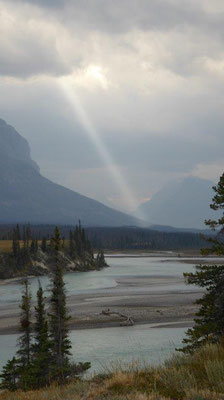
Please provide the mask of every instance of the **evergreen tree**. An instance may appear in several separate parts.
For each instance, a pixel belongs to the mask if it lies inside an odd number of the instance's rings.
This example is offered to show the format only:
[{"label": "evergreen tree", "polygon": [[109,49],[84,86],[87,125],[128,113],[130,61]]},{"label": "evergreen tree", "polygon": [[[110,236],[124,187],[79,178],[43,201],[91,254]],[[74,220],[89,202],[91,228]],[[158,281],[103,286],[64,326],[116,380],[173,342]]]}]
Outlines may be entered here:
[{"label": "evergreen tree", "polygon": [[32,346],[31,342],[32,338],[31,329],[31,299],[32,297],[30,291],[28,279],[26,278],[23,282],[22,301],[20,306],[21,310],[20,323],[20,327],[21,335],[19,339],[19,348],[17,352],[17,357],[19,368],[18,366],[19,386],[24,390],[30,388],[31,382],[31,364]]},{"label": "evergreen tree", "polygon": [[10,361],[9,359],[7,363],[3,368],[2,372],[0,375],[1,381],[0,388],[3,389],[7,389],[11,391],[13,391],[17,389],[18,371],[18,363],[15,357],[13,357]]},{"label": "evergreen tree", "polygon": [[98,250],[100,251],[98,252],[96,262],[97,260],[97,266],[98,268],[102,268],[106,266],[107,264],[105,260],[104,254],[102,250]]},{"label": "evergreen tree", "polygon": [[34,255],[35,253],[35,241],[33,240],[31,241],[30,250],[31,254]]},{"label": "evergreen tree", "polygon": [[182,350],[185,352],[191,352],[208,341],[217,343],[220,338],[224,336],[224,265],[200,265],[196,267],[196,272],[184,274],[187,279],[188,284],[192,284],[206,289],[206,290],[202,298],[196,300],[195,304],[200,305],[200,310],[196,313],[195,326],[187,331],[187,337],[182,341],[186,345]]},{"label": "evergreen tree", "polygon": [[31,241],[32,237],[30,224],[29,223],[26,227],[25,232],[26,243],[26,247],[29,248],[29,242]]},{"label": "evergreen tree", "polygon": [[224,210],[224,173],[223,173],[217,185],[212,187],[215,193],[215,195],[212,200],[212,205],[211,203],[210,208],[214,210],[219,212],[219,214],[221,210],[221,214],[215,221],[210,219],[205,221],[206,225],[210,227],[214,231],[218,231],[216,235],[208,239],[211,244],[210,248],[202,250],[203,255],[212,254],[221,256],[224,255],[224,213],[222,210]]},{"label": "evergreen tree", "polygon": [[16,226],[16,236],[18,241],[22,240],[21,239],[20,228],[18,223]]},{"label": "evergreen tree", "polygon": [[23,282],[22,302],[20,306],[21,310],[20,323],[20,330],[22,334],[19,339],[19,345],[20,347],[17,353],[18,354],[20,358],[20,362],[23,368],[29,365],[31,356],[31,299],[32,297],[30,292],[28,279],[26,278]]},{"label": "evergreen tree", "polygon": [[62,248],[64,251],[65,247],[65,237],[63,235],[62,242]]},{"label": "evergreen tree", "polygon": [[43,290],[39,281],[39,288],[37,292],[37,305],[35,308],[35,313],[36,321],[34,327],[34,338],[33,351],[32,358],[33,356],[32,365],[32,370],[34,385],[36,387],[41,387],[46,386],[50,383],[49,368],[51,362],[50,341],[48,330],[48,323],[45,308],[44,298],[43,294]]},{"label": "evergreen tree", "polygon": [[72,256],[72,259],[75,255],[75,244],[72,230],[70,230],[69,235],[69,254],[71,258]]},{"label": "evergreen tree", "polygon": [[10,389],[11,390],[15,390],[16,388],[20,388],[24,390],[28,389],[30,387],[32,379],[31,366],[32,366],[31,361],[31,294],[29,288],[29,284],[28,279],[23,280],[22,301],[20,306],[21,310],[20,323],[20,327],[21,335],[18,342],[19,346],[17,353],[17,357],[13,357],[13,359],[8,361],[6,365],[3,367],[3,371],[1,375],[2,379],[2,383],[1,387]]},{"label": "evergreen tree", "polygon": [[38,251],[38,246],[39,248],[38,244],[38,241],[39,240],[35,239],[35,255],[36,255]]},{"label": "evergreen tree", "polygon": [[23,228],[23,233],[22,237],[23,241],[23,246],[25,249],[26,245],[26,229],[24,225]]},{"label": "evergreen tree", "polygon": [[54,242],[52,237],[51,236],[49,246],[49,250],[50,254],[54,254]]},{"label": "evergreen tree", "polygon": [[15,229],[13,229],[13,233],[12,246],[13,255],[15,260],[16,265],[18,265],[19,258],[20,252],[20,245],[18,237],[18,231]]},{"label": "evergreen tree", "polygon": [[47,242],[46,237],[43,237],[41,243],[41,250],[45,253],[47,250]]},{"label": "evergreen tree", "polygon": [[[52,268],[49,325],[49,331],[47,317],[45,309],[43,290],[40,284],[37,293],[37,304],[35,308],[35,313],[36,321],[34,327],[34,335],[31,336],[31,295],[27,277],[23,282],[22,299],[20,307],[21,308],[20,325],[21,335],[19,339],[19,348],[14,358],[8,361],[4,367],[0,376],[2,379],[1,388],[12,390],[19,389],[25,390],[43,387],[48,385],[53,382],[64,383],[67,379],[81,374],[90,367],[90,362],[75,364],[70,361],[70,353],[71,343],[69,339],[69,331],[68,324],[69,318],[66,306],[66,302],[65,285],[63,279],[63,272],[59,257],[59,253],[61,244],[60,230],[56,227],[54,236],[51,241],[54,258],[54,263]],[[24,242],[28,243],[25,238]]]},{"label": "evergreen tree", "polygon": [[[181,350],[185,352],[191,352],[201,345],[208,341],[217,342],[224,336],[224,265],[198,265],[195,273],[187,273],[183,275],[187,278],[187,284],[193,284],[206,289],[206,290],[202,298],[195,302],[201,306],[196,316],[194,328],[187,330],[187,337],[182,341],[186,346]],[[214,230],[218,229],[217,235],[208,239],[211,244],[211,247],[202,250],[202,254],[207,254],[224,255],[224,212],[217,220],[205,220],[206,224]],[[219,211],[224,209],[224,173],[220,178],[218,185],[213,187],[215,193],[212,204],[209,206],[214,210]]]},{"label": "evergreen tree", "polygon": [[21,263],[24,264],[28,263],[30,258],[30,253],[29,242],[31,238],[31,233],[30,226],[23,226],[23,246],[20,253]]},{"label": "evergreen tree", "polygon": [[61,239],[59,229],[56,227],[53,239],[54,247],[54,265],[52,269],[50,307],[50,335],[52,346],[52,365],[51,367],[54,378],[61,382],[65,381],[70,372],[71,365],[69,360],[71,344],[69,337],[69,333],[68,322],[70,318],[67,311],[66,304],[65,284],[63,280],[63,271],[58,258],[58,254],[60,249]]}]

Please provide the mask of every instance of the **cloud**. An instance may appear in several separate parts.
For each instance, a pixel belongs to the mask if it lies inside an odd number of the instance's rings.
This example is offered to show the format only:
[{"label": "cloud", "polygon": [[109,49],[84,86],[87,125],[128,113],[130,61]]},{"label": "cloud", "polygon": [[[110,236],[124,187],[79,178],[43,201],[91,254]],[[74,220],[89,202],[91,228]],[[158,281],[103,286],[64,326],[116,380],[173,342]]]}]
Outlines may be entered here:
[{"label": "cloud", "polygon": [[0,42],[1,62],[0,74],[21,77],[23,78],[39,74],[54,75],[63,75],[68,74],[80,67],[87,68],[89,64],[106,64],[105,56],[114,59],[112,66],[119,68],[121,63],[130,61],[127,72],[131,71],[135,63],[139,62],[140,70],[156,75],[155,79],[162,80],[161,84],[174,80],[172,75],[190,75],[201,69],[201,65],[210,58],[219,60],[222,53],[224,29],[222,16],[214,12],[215,8],[204,7],[204,2],[168,0],[126,0],[109,2],[104,0],[48,1],[9,1],[5,2],[1,1],[0,28]]},{"label": "cloud", "polygon": [[129,0],[115,0],[110,2],[103,0],[78,0],[74,1],[68,0],[24,0],[23,2],[27,4],[52,9],[60,15],[62,21],[65,17],[67,22],[71,22],[73,26],[82,25],[84,29],[107,32],[114,34],[125,32],[136,28],[142,30],[158,30],[163,31],[172,30],[176,27],[185,26],[198,26],[205,29],[210,26],[214,29],[215,23],[222,25],[222,16],[220,15],[224,10],[222,0],[214,1],[212,3],[208,0],[199,0],[196,2],[193,0],[162,0]]},{"label": "cloud", "polygon": [[0,52],[1,56],[0,69],[0,76],[10,76],[19,78],[26,78],[37,75],[62,75],[71,72],[71,67],[66,59],[62,58],[58,49],[59,41],[66,40],[67,33],[65,29],[54,20],[54,21],[44,15],[41,10],[35,9],[32,7],[18,7],[18,5],[12,3],[0,2],[1,11],[0,16]]},{"label": "cloud", "polygon": [[194,170],[192,171],[192,175],[205,179],[209,179],[215,182],[218,182],[220,177],[224,170],[224,163],[222,159],[220,157],[220,161],[213,162],[209,163],[208,162],[202,163],[197,164]]},{"label": "cloud", "polygon": [[223,117],[224,97],[223,93],[224,69],[223,39],[224,35],[223,16],[224,10],[223,1],[196,0],[116,0],[112,1],[98,0],[51,0],[0,1],[0,83],[1,87],[0,116],[16,127],[30,142],[33,156],[39,163],[44,174],[53,179],[83,193],[118,207],[124,207],[124,200],[110,177],[108,169],[94,145],[89,139],[75,109],[69,102],[60,86],[62,80],[66,81],[77,96],[94,128],[111,155],[111,159],[120,170],[139,201],[150,196],[170,179],[193,174],[204,177],[216,173],[223,168],[222,159],[224,121]]}]

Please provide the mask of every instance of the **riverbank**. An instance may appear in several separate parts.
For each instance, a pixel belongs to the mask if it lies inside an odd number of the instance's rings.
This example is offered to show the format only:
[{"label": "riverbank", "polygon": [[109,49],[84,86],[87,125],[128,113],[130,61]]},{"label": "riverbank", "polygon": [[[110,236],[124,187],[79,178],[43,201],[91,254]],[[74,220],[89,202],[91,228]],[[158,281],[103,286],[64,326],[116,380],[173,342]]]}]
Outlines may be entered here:
[{"label": "riverbank", "polygon": [[[205,263],[206,259],[206,264],[219,265],[224,263],[224,258],[215,256],[210,256],[202,257],[200,251],[196,251],[188,250],[179,252],[177,251],[154,251],[130,250],[118,251],[112,250],[110,251],[106,251],[105,256],[108,260],[113,259],[121,259],[130,258],[134,259],[149,258],[163,258],[163,262],[167,263],[171,262],[175,259],[178,259],[179,262],[186,264],[192,264],[196,265]],[[21,282],[24,278],[24,276],[17,276],[12,278],[0,279],[0,286],[15,283]],[[75,273],[84,272],[88,272],[98,268],[74,268],[74,263],[67,269]],[[49,272],[46,265],[39,276],[46,276]],[[26,275],[29,279],[35,277],[36,275],[29,274],[28,276]],[[93,255],[96,257],[97,253]]]},{"label": "riverbank", "polygon": [[[197,310],[197,306],[192,303],[201,296],[201,291],[190,291],[177,289],[180,285],[184,285],[184,278],[168,276],[140,277],[128,277],[120,277],[115,280],[117,284],[115,287],[90,293],[79,294],[68,296],[68,306],[71,317],[70,324],[70,329],[85,329],[119,326],[125,320],[116,315],[106,315],[102,314],[102,310],[109,310],[118,312],[129,316],[133,319],[135,324],[144,324],[174,322],[192,321]],[[20,310],[17,303],[13,303],[0,306],[0,334],[18,333],[19,329],[19,320]]]},{"label": "riverbank", "polygon": [[[198,263],[223,263],[223,259],[211,257],[201,258],[188,254],[189,257],[174,257],[174,253],[154,252],[148,257],[145,252],[137,255],[132,253],[107,254],[107,261],[110,267],[100,271],[94,271],[86,273],[74,272],[65,275],[67,290],[68,308],[71,316],[70,325],[71,330],[118,327],[125,323],[125,319],[113,313],[123,314],[132,319],[136,325],[143,324],[151,324],[178,323],[185,324],[193,320],[198,307],[192,303],[202,296],[202,290],[195,287],[186,285],[183,276],[183,272],[191,272]],[[0,307],[0,334],[18,333],[20,311],[19,307],[20,297],[20,287],[19,282],[22,278],[14,278],[2,281],[1,292],[2,299]],[[32,277],[31,282],[34,296],[38,283],[37,278]],[[46,276],[41,281],[46,294],[49,282]],[[104,311],[109,309],[109,315],[105,315]]]}]

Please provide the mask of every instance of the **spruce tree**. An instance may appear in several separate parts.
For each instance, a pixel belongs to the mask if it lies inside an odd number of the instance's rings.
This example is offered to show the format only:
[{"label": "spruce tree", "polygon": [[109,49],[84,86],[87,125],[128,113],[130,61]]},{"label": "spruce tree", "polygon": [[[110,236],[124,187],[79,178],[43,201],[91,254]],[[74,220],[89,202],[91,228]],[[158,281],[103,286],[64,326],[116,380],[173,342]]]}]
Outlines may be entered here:
[{"label": "spruce tree", "polygon": [[69,235],[69,253],[70,257],[72,257],[73,258],[75,254],[75,244],[72,230],[70,230]]},{"label": "spruce tree", "polygon": [[48,251],[47,250],[47,242],[46,237],[43,237],[41,243],[41,250],[44,252]]},{"label": "spruce tree", "polygon": [[11,391],[13,391],[17,389],[18,377],[18,362],[14,356],[11,360],[9,360],[3,368],[2,372],[0,375],[1,381],[0,388],[3,389],[7,389]]},{"label": "spruce tree", "polygon": [[21,335],[19,339],[19,348],[17,352],[17,358],[19,366],[18,370],[19,372],[19,386],[25,390],[29,388],[31,383],[31,364],[32,346],[31,342],[32,338],[31,329],[31,300],[32,296],[30,291],[28,279],[26,278],[23,282],[22,301],[20,306],[21,310],[20,321],[20,327]]},{"label": "spruce tree", "polygon": [[30,250],[31,254],[34,255],[35,253],[35,241],[33,240],[31,241]]},{"label": "spruce tree", "polygon": [[9,360],[4,367],[1,375],[2,381],[1,387],[6,388],[10,390],[15,390],[16,388],[20,388],[24,390],[30,388],[32,380],[32,372],[31,353],[31,296],[28,279],[23,280],[22,301],[20,306],[21,310],[20,323],[20,327],[21,335],[18,342],[19,348],[17,352],[17,357],[13,357],[13,359]]},{"label": "spruce tree", "polygon": [[50,335],[52,347],[52,363],[51,368],[54,379],[56,379],[60,382],[65,381],[70,372],[71,365],[69,360],[71,344],[69,337],[69,333],[68,322],[70,318],[67,311],[66,303],[65,284],[63,280],[63,271],[59,261],[59,253],[61,241],[60,232],[56,226],[55,230],[55,234],[53,238],[54,248],[54,263],[51,274],[51,285],[50,308]]},{"label": "spruce tree", "polygon": [[[213,342],[217,342],[224,337],[224,265],[197,265],[195,273],[187,273],[183,275],[187,278],[187,284],[193,284],[206,289],[202,298],[197,300],[195,303],[201,306],[196,315],[195,324],[193,328],[187,331],[187,336],[182,342],[186,345],[181,350],[185,352],[191,352],[208,341]],[[210,247],[202,250],[202,254],[214,254],[220,256],[224,255],[224,213],[222,212],[222,215],[216,220],[207,220],[204,222],[214,230],[218,229],[216,236],[213,236],[208,239]],[[221,211],[224,209],[224,173],[220,178],[217,186],[212,187],[215,192],[212,204],[209,206],[216,211]]]},{"label": "spruce tree", "polygon": [[35,253],[35,257],[37,255],[39,246],[38,245],[38,241],[39,240],[35,239],[35,248],[34,246]]},{"label": "spruce tree", "polygon": [[217,185],[213,187],[215,194],[212,200],[212,204],[210,204],[210,208],[215,211],[222,212],[216,220],[212,220],[210,219],[205,221],[205,224],[211,228],[215,232],[216,230],[217,234],[211,237],[207,240],[212,244],[209,248],[202,250],[202,254],[206,255],[209,254],[213,254],[217,255],[222,256],[224,255],[224,211],[223,213],[224,207],[224,173],[223,173]]},{"label": "spruce tree", "polygon": [[32,348],[34,353],[32,355],[33,359],[32,364],[34,387],[40,387],[47,386],[50,381],[49,371],[50,361],[51,363],[50,340],[48,330],[48,324],[47,317],[45,309],[45,301],[42,287],[39,281],[39,288],[37,292],[37,305],[35,308],[35,313],[36,321],[34,327],[34,343]]},{"label": "spruce tree", "polygon": [[30,362],[31,354],[31,299],[32,297],[30,291],[28,279],[26,278],[23,282],[22,301],[20,306],[21,310],[20,323],[20,330],[22,334],[21,335],[19,339],[19,345],[20,347],[17,353],[18,354],[20,358],[20,362],[23,368],[27,366]]},{"label": "spruce tree", "polygon": [[104,253],[102,250],[98,250],[100,251],[98,252],[96,262],[97,260],[97,267],[100,269],[106,266],[107,265],[105,260]]},{"label": "spruce tree", "polygon": [[15,263],[18,268],[19,263],[20,251],[20,246],[19,237],[20,237],[18,232],[18,228],[14,228],[16,229],[13,229],[12,246],[12,249],[15,262]]},{"label": "spruce tree", "polygon": [[18,240],[20,241],[21,239],[20,229],[19,224],[17,224],[15,229],[16,231],[16,235]]}]

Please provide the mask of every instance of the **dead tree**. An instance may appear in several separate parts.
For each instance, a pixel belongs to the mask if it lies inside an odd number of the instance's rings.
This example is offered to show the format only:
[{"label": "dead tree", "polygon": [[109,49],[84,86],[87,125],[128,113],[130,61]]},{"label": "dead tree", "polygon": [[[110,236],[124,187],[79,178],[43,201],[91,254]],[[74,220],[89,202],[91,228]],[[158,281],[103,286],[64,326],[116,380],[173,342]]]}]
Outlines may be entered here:
[{"label": "dead tree", "polygon": [[120,322],[120,326],[133,326],[134,324],[134,320],[128,315],[123,314],[119,312],[113,311],[112,311],[109,309],[105,310],[102,310],[101,314],[108,316],[115,315],[116,315],[124,319],[124,320]]}]

